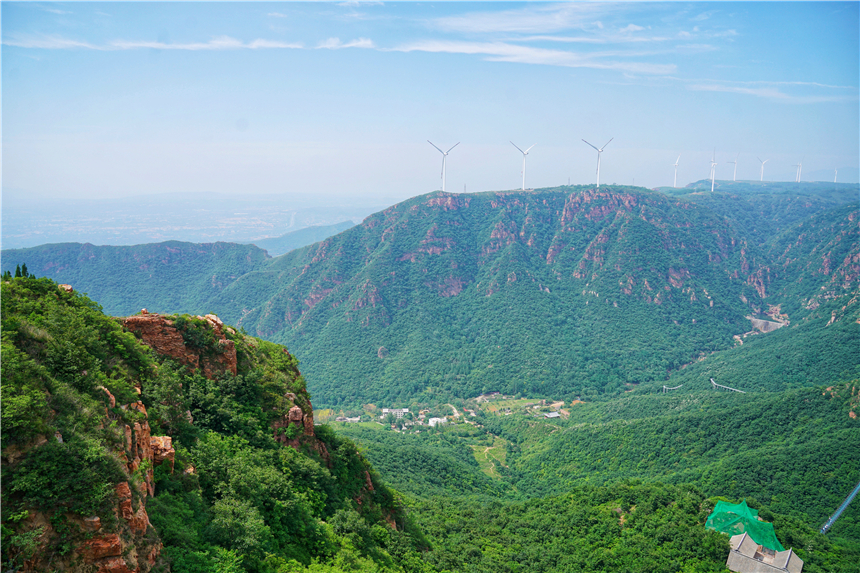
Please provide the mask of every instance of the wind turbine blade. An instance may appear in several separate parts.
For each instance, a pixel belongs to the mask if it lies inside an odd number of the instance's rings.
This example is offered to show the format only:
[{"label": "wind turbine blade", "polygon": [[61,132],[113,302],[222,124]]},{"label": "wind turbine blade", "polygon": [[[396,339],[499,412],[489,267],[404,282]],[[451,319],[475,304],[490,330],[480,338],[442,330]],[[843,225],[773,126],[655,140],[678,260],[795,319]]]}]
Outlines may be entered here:
[{"label": "wind turbine blade", "polygon": [[676,163],[674,165],[677,167],[678,164],[680,159],[680,154],[676,160]]},{"label": "wind turbine blade", "polygon": [[757,159],[763,164],[764,163],[757,155]]},{"label": "wind turbine blade", "polygon": [[763,162],[762,161],[763,164],[769,161],[769,160],[770,159],[766,160]]},{"label": "wind turbine blade", "polygon": [[515,144],[511,141],[511,144],[516,148],[522,153],[525,154],[522,149],[521,149]]},{"label": "wind turbine blade", "polygon": [[528,154],[528,152],[537,144],[533,144],[532,146],[527,149],[527,150],[523,153]]},{"label": "wind turbine blade", "polygon": [[444,152],[438,147],[434,144],[428,140],[427,140],[430,144],[444,155]]},{"label": "wind turbine blade", "polygon": [[582,141],[583,141],[594,149],[599,152],[600,150],[593,145],[586,141],[587,140],[582,139]]},{"label": "wind turbine blade", "polygon": [[614,138],[615,137],[611,138],[605,145],[601,147],[601,150],[605,148]]},{"label": "wind turbine blade", "polygon": [[459,145],[460,142],[459,142],[453,146],[446,152],[445,151],[446,155],[448,153],[454,148],[458,145]]}]

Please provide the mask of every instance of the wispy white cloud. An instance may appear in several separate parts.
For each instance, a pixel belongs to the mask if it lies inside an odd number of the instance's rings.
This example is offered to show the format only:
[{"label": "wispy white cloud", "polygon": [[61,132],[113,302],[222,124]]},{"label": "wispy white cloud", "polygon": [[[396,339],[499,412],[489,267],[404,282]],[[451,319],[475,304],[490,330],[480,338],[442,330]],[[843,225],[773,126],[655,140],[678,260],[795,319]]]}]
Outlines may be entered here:
[{"label": "wispy white cloud", "polygon": [[704,21],[708,19],[716,13],[719,11],[708,11],[699,14],[689,19],[692,21]]},{"label": "wispy white cloud", "polygon": [[276,12],[271,12],[267,14],[268,17],[281,18],[285,18],[289,17],[285,14]]},{"label": "wispy white cloud", "polygon": [[339,38],[334,37],[328,39],[317,46],[318,48],[325,49],[361,48],[374,48],[375,46],[371,39],[363,38],[359,38],[346,43],[341,42]]},{"label": "wispy white cloud", "polygon": [[858,94],[850,95],[796,95],[788,94],[775,87],[747,87],[736,85],[730,85],[714,83],[690,84],[687,88],[694,91],[702,91],[732,93],[747,95],[788,103],[795,103],[799,104],[858,101]]},{"label": "wispy white cloud", "polygon": [[505,41],[517,42],[521,43],[539,41],[567,43],[602,44],[663,42],[674,39],[666,36],[647,36],[626,34],[622,35],[604,35],[596,36],[560,36],[548,35],[526,36],[515,38],[510,38]]},{"label": "wispy white cloud", "polygon": [[488,61],[498,61],[580,68],[605,69],[646,74],[670,74],[676,71],[675,64],[657,64],[641,62],[623,62],[602,59],[607,57],[628,56],[629,52],[580,53],[523,46],[501,42],[425,41],[401,46],[391,51],[409,52],[416,51],[439,53],[453,53],[485,56]]},{"label": "wispy white cloud", "polygon": [[73,49],[78,48],[98,50],[104,48],[85,42],[58,37],[43,37],[39,38],[27,37],[7,37],[3,37],[2,44],[4,45],[16,47],[38,49]]},{"label": "wispy white cloud", "polygon": [[577,3],[573,4],[559,4],[535,7],[530,6],[522,9],[496,12],[475,12],[467,14],[436,19],[431,22],[433,26],[444,30],[471,33],[487,33],[492,32],[549,33],[564,30],[603,27],[595,19],[607,12],[607,7],[597,3]]},{"label": "wispy white cloud", "polygon": [[630,23],[632,24],[630,24],[624,28],[620,29],[619,32],[624,33],[628,33],[632,32],[641,31],[645,29],[646,28]]},{"label": "wispy white cloud", "polygon": [[64,15],[68,14],[72,14],[72,12],[62,10],[53,8],[42,7],[43,11],[55,14]]},{"label": "wispy white cloud", "polygon": [[[158,41],[114,40],[101,45],[58,37],[20,37],[4,38],[2,44],[9,46],[38,49],[85,49],[103,51],[145,49],[199,51],[209,50],[214,51],[252,49],[304,49],[303,43],[257,39],[247,42],[228,36],[220,36],[205,42],[171,43]],[[334,36],[317,45],[317,49],[376,48],[374,42],[367,38],[360,38],[346,42],[342,41]]]},{"label": "wispy white cloud", "polygon": [[246,42],[227,36],[216,37],[207,42],[171,43],[156,41],[113,40],[105,44],[99,45],[55,36],[38,38],[30,37],[7,37],[2,40],[4,45],[24,48],[39,49],[83,49],[103,51],[145,49],[198,51],[207,50],[266,49],[299,49],[304,47],[301,43],[293,43],[260,39]]},{"label": "wispy white cloud", "polygon": [[145,48],[165,50],[187,50],[191,51],[210,50],[262,49],[296,49],[304,47],[299,43],[292,43],[258,39],[249,42],[245,42],[228,36],[219,36],[207,42],[175,43],[118,40],[110,42],[105,49],[118,49],[123,50]]},{"label": "wispy white cloud", "polygon": [[383,2],[374,0],[348,0],[343,2],[338,3],[337,5],[343,7],[353,7],[373,5],[383,5]]},{"label": "wispy white cloud", "polygon": [[703,84],[738,85],[739,86],[753,86],[757,85],[766,86],[801,86],[822,88],[858,90],[858,86],[849,86],[826,84],[815,82],[797,81],[753,80],[745,81],[733,80],[695,79],[691,79],[671,78],[680,81],[693,82]]}]

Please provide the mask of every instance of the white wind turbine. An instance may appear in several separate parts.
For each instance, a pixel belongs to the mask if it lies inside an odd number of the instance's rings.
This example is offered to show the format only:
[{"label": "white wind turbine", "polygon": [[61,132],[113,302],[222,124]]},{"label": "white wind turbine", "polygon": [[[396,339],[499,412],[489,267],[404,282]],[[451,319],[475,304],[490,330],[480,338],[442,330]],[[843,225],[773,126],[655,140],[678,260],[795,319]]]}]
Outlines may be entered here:
[{"label": "white wind turbine", "polygon": [[606,144],[599,149],[585,140],[583,139],[581,140],[590,146],[595,149],[598,153],[597,172],[596,170],[597,176],[597,187],[599,190],[599,178],[600,160],[600,156],[604,149],[614,138],[613,136]]},{"label": "white wind turbine", "polygon": [[730,163],[734,164],[734,171],[733,178],[733,182],[736,181],[737,159],[738,161],[739,156],[739,153],[738,153],[735,160],[734,161],[730,161],[727,163]]},{"label": "white wind turbine", "polygon": [[442,154],[442,169],[441,173],[442,185],[442,191],[445,192],[445,188],[446,160],[449,152],[461,142],[459,142],[450,148],[446,151],[442,151],[441,149],[427,139],[428,142]]},{"label": "white wind turbine", "polygon": [[797,167],[796,182],[800,182],[801,178],[802,170],[802,161],[795,165]]},{"label": "white wind turbine", "polygon": [[835,169],[834,172],[834,183],[838,182],[837,181],[838,169]]},{"label": "white wind turbine", "polygon": [[537,144],[534,144],[530,147],[524,151],[517,146],[511,141],[512,145],[516,148],[522,153],[523,157],[522,180],[522,190],[525,191],[526,167],[526,157],[530,150]]},{"label": "white wind turbine", "polygon": [[677,170],[680,158],[680,155],[679,155],[674,165],[674,177],[673,188],[677,188]]},{"label": "white wind turbine", "polygon": [[757,157],[758,160],[760,161],[761,165],[760,181],[764,182],[763,181],[763,176],[764,164],[769,161],[769,159],[767,160],[762,161],[761,159]]},{"label": "white wind turbine", "polygon": [[710,176],[712,184],[711,190],[712,194],[714,190],[715,168],[717,164],[715,161],[715,148],[714,150],[714,154],[711,161],[711,172]]}]

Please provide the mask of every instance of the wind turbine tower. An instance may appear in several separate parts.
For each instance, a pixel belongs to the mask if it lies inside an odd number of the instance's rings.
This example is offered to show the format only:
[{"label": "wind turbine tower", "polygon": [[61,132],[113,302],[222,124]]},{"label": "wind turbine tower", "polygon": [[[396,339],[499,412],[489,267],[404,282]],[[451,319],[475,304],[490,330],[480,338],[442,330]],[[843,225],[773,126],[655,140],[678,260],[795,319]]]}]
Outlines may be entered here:
[{"label": "wind turbine tower", "polygon": [[446,159],[450,151],[460,143],[459,142],[450,148],[446,151],[442,151],[441,149],[427,139],[428,142],[442,154],[442,168],[441,172],[442,186],[442,192],[445,192],[446,170]]},{"label": "wind turbine tower", "polygon": [[739,153],[738,153],[735,160],[734,161],[730,161],[727,163],[731,163],[734,164],[734,168],[733,181],[734,183],[736,180],[737,161],[739,157]]},{"label": "wind turbine tower", "polygon": [[680,155],[679,155],[674,166],[674,177],[673,188],[677,188],[677,170],[680,157]]},{"label": "wind turbine tower", "polygon": [[800,182],[801,181],[802,169],[802,160],[795,166],[799,169],[797,169],[796,182]]},{"label": "wind turbine tower", "polygon": [[760,181],[764,182],[763,181],[763,176],[764,164],[770,159],[762,161],[761,159],[757,157],[758,160],[760,161],[761,165]]},{"label": "wind turbine tower", "polygon": [[715,161],[715,148],[714,150],[714,154],[711,161],[711,179],[712,183],[711,192],[713,193],[714,189],[715,169],[715,168],[717,164]]},{"label": "wind turbine tower", "polygon": [[604,149],[614,138],[613,136],[606,144],[599,149],[585,140],[582,139],[586,144],[590,146],[598,152],[597,171],[596,170],[597,176],[597,187],[599,190],[599,180],[600,160],[600,156]]},{"label": "wind turbine tower", "polygon": [[530,147],[524,151],[517,146],[511,141],[512,145],[516,148],[521,152],[523,156],[522,179],[522,190],[525,191],[526,167],[526,157],[530,150],[537,144],[534,144]]},{"label": "wind turbine tower", "polygon": [[834,176],[834,183],[838,182],[837,181],[838,169],[835,169]]}]

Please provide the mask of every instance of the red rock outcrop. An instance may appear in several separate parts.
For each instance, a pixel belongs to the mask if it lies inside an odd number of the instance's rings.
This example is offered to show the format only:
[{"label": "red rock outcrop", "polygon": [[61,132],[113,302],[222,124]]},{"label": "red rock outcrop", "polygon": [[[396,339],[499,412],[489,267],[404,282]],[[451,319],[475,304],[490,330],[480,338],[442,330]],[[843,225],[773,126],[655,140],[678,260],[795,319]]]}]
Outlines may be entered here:
[{"label": "red rock outcrop", "polygon": [[120,556],[122,552],[122,545],[118,534],[115,533],[97,537],[90,540],[76,550],[85,560],[94,561],[105,557],[116,556]]},{"label": "red rock outcrop", "polygon": [[210,314],[198,318],[206,321],[213,332],[218,346],[217,351],[207,353],[190,347],[186,344],[181,332],[176,328],[173,321],[153,312],[141,315],[128,317],[123,320],[123,325],[138,336],[158,353],[169,356],[192,369],[202,369],[204,375],[210,378],[227,371],[235,375],[237,371],[237,357],[234,343],[223,335],[223,323],[217,316]]},{"label": "red rock outcrop", "polygon": [[[325,444],[316,438],[314,431],[314,422],[313,411],[309,400],[306,396],[301,399],[308,404],[303,408],[298,405],[293,405],[285,415],[271,424],[276,440],[281,444],[292,447],[297,450],[308,449],[319,454],[325,463],[329,462],[330,456]],[[295,403],[298,399],[294,393],[288,393],[285,397]]]},{"label": "red rock outcrop", "polygon": [[165,462],[168,462],[170,467],[170,473],[173,473],[175,458],[175,451],[172,445],[172,438],[168,436],[153,436],[151,439],[151,447],[153,455],[153,465],[156,466],[160,465]]}]

